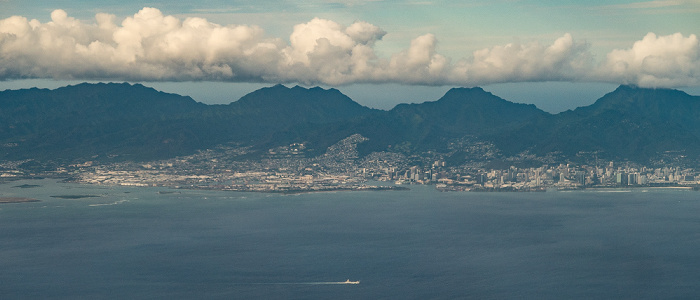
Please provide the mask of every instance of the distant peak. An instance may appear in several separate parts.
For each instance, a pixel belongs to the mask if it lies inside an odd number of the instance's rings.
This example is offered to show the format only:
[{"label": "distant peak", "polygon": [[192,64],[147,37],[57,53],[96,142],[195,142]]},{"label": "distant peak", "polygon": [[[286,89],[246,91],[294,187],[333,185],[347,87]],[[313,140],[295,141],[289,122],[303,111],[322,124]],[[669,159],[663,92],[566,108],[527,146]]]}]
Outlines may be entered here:
[{"label": "distant peak", "polygon": [[614,91],[677,91],[676,89],[663,87],[641,87],[637,85],[633,84],[623,84],[625,85],[621,85]]},{"label": "distant peak", "polygon": [[634,106],[645,107],[652,104],[649,103],[659,103],[663,102],[674,103],[680,99],[687,99],[691,96],[683,91],[666,88],[656,88],[640,87],[636,85],[620,85],[617,89],[605,95],[589,106],[577,108],[576,111],[584,111],[590,109],[614,109],[616,110],[622,107]]},{"label": "distant peak", "polygon": [[69,85],[65,87],[92,87],[90,86],[99,87],[128,87],[149,88],[139,83],[136,83],[132,84],[128,82],[123,82],[119,83],[113,82],[99,82],[95,83],[84,82],[74,85]]},{"label": "distant peak", "polygon": [[617,87],[614,92],[625,91],[631,91],[640,89],[639,86],[632,84],[624,84]]},{"label": "distant peak", "polygon": [[451,88],[454,90],[474,91],[482,91],[484,90],[480,87],[476,86],[477,87],[459,87]]},{"label": "distant peak", "polygon": [[489,93],[485,91],[480,87],[473,87],[469,88],[465,87],[454,87],[456,88],[452,88],[447,92],[460,93],[469,93],[476,92],[485,93]]},{"label": "distant peak", "polygon": [[490,92],[486,92],[480,87],[464,88],[466,87],[460,87],[456,88],[452,88],[442,97],[445,98],[460,97],[476,95],[480,95],[493,96]]},{"label": "distant peak", "polygon": [[[689,97],[690,95],[683,91],[675,89],[669,88],[663,88],[645,87],[641,87],[634,85],[621,85],[614,91],[610,93],[606,94],[606,96],[614,96],[612,95],[632,97],[636,95],[640,96],[645,95],[657,97],[669,97],[674,96],[685,97]],[[602,98],[606,98],[605,96]]]},{"label": "distant peak", "polygon": [[303,87],[305,86],[296,85],[290,88],[289,88],[282,84],[277,84],[275,85],[267,88],[263,88],[260,90],[269,90],[284,91],[289,90],[299,92],[305,92],[309,91],[318,92],[327,92],[325,91],[339,93],[340,91],[334,88],[325,89],[321,87],[317,86],[316,86],[309,88]]},{"label": "distant peak", "polygon": [[297,85],[293,87],[292,90],[310,91],[324,91],[326,90],[318,86],[313,87],[309,88],[304,87],[299,85]]},{"label": "distant peak", "polygon": [[230,104],[233,105],[242,105],[246,106],[267,105],[279,105],[282,103],[342,103],[353,106],[361,106],[345,95],[336,89],[325,89],[317,86],[310,88],[306,88],[296,84],[293,88],[288,88],[280,84],[278,84],[272,87],[262,88],[245,95],[238,100]]}]

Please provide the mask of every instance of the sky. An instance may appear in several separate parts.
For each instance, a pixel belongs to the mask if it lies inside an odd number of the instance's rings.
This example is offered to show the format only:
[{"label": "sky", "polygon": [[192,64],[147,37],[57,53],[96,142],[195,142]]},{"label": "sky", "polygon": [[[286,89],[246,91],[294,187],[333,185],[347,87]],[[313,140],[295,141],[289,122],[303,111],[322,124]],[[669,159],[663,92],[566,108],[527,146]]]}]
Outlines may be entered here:
[{"label": "sky", "polygon": [[450,1],[435,0],[413,1],[374,0],[242,1],[203,0],[189,3],[173,3],[162,1],[72,1],[0,0],[0,90],[34,87],[53,88],[83,82],[124,82],[141,83],[163,91],[187,95],[203,103],[229,103],[256,89],[280,83],[290,86],[337,88],[361,104],[386,110],[399,103],[412,103],[436,100],[452,87],[480,87],[510,101],[534,104],[546,111],[557,112],[589,104],[622,83],[654,88],[675,88],[700,96],[700,0],[608,1],[530,1],[526,0]]}]

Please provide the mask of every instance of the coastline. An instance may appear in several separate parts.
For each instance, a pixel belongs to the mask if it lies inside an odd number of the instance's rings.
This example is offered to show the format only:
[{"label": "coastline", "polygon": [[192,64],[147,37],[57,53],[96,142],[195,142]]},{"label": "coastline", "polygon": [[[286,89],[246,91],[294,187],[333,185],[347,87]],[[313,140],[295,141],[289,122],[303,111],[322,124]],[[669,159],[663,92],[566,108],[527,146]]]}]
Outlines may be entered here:
[{"label": "coastline", "polygon": [[38,202],[40,202],[40,200],[31,198],[19,197],[0,197],[0,204],[19,203]]},{"label": "coastline", "polygon": [[[512,186],[500,187],[487,187],[462,185],[426,184],[394,185],[378,185],[368,184],[346,185],[335,185],[282,186],[276,186],[268,184],[210,185],[197,185],[187,184],[183,185],[176,182],[146,182],[137,185],[129,184],[89,182],[74,178],[54,177],[52,178],[65,183],[71,183],[104,186],[117,186],[130,187],[128,186],[166,188],[176,190],[200,190],[263,193],[290,195],[314,193],[341,192],[366,191],[404,191],[411,190],[410,186],[429,186],[441,192],[465,192],[488,193],[534,193],[564,191],[587,191],[596,192],[642,190],[668,190],[691,191],[700,191],[700,185],[672,185],[668,184],[612,186],[557,186],[517,187]],[[101,195],[65,194],[67,195],[51,195],[52,198],[75,199],[101,197]],[[35,201],[9,199],[1,203],[32,202]],[[35,187],[31,183],[13,187]],[[177,193],[177,191],[160,191],[159,194]],[[22,180],[31,180],[39,178],[22,178]],[[43,177],[40,179],[47,179],[52,177]],[[384,181],[380,181],[375,184],[380,184]]]},{"label": "coastline", "polygon": [[273,190],[251,189],[235,189],[223,187],[224,188],[208,187],[178,187],[178,189],[203,190],[227,191],[238,192],[268,193],[274,194],[295,195],[301,194],[320,193],[337,192],[360,191],[401,191],[410,190],[409,188],[396,186],[363,186],[355,187],[340,186],[336,187],[328,187],[316,189],[283,189]]},{"label": "coastline", "polygon": [[581,189],[581,190],[596,191],[610,191],[631,190],[688,190],[697,191],[699,190],[697,186],[629,186],[627,187],[590,187]]}]

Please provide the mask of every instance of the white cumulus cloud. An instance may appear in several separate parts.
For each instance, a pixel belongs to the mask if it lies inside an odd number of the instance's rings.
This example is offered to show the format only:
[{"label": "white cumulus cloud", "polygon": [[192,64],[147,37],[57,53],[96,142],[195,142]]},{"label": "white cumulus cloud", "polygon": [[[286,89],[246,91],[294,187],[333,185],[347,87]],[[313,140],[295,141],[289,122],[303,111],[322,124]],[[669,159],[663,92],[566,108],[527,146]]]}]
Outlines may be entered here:
[{"label": "white cumulus cloud", "polygon": [[44,24],[21,17],[12,17],[0,21],[0,78],[57,78],[147,80],[259,80],[266,71],[262,66],[277,63],[279,49],[286,46],[280,39],[264,39],[262,29],[254,26],[223,26],[211,23],[202,18],[188,18],[183,21],[171,16],[164,16],[158,9],[144,8],[132,17],[128,17],[118,25],[114,23],[115,16],[98,13],[95,24],[86,24],[67,16],[63,10],[57,10],[52,13],[52,21]]},{"label": "white cumulus cloud", "polygon": [[460,62],[458,66],[459,74],[463,74],[466,80],[478,82],[508,82],[531,81],[573,81],[581,79],[593,65],[592,57],[588,50],[588,44],[575,42],[570,34],[566,34],[554,41],[552,45],[543,45],[536,42],[525,44],[515,43],[474,51],[472,59]]},{"label": "white cumulus cloud", "polygon": [[651,33],[627,49],[614,50],[601,62],[594,62],[587,43],[577,41],[568,33],[546,45],[538,42],[500,45],[476,51],[465,58],[454,60],[439,53],[438,38],[432,34],[419,35],[407,44],[405,50],[381,58],[375,53],[375,46],[387,33],[375,25],[360,21],[347,26],[330,20],[316,18],[306,23],[295,25],[288,40],[269,36],[258,26],[216,24],[202,18],[180,18],[165,15],[156,8],[145,8],[135,14],[119,21],[114,15],[99,13],[92,22],[77,20],[62,10],[52,12],[51,21],[44,23],[19,16],[15,16],[0,20],[0,80],[27,78],[146,81],[214,81],[292,83],[338,85],[357,83],[389,83],[472,86],[503,82],[542,81],[599,81],[664,87],[700,85],[700,47],[696,35],[686,37],[680,34],[657,36]]},{"label": "white cumulus cloud", "polygon": [[700,42],[695,34],[685,37],[679,33],[666,36],[657,36],[653,33],[648,33],[642,40],[638,41],[629,49],[620,49],[610,52],[599,70],[598,77],[606,79],[607,81],[636,84],[645,87],[690,86],[700,85]]}]

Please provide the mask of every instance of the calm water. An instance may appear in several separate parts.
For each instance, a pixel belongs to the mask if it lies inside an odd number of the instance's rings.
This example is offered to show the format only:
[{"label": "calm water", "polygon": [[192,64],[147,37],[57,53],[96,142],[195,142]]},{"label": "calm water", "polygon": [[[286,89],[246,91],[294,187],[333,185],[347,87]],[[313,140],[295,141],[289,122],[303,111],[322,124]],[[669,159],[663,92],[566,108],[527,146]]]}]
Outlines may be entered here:
[{"label": "calm water", "polygon": [[[34,197],[43,202],[0,205],[0,299],[96,298],[128,299],[137,298],[160,299],[186,298],[231,299],[558,299],[625,298],[630,299],[695,298],[700,291],[700,192],[661,190],[618,192],[470,193],[441,193],[419,185],[410,191],[322,193],[290,196],[247,193],[190,191],[162,194],[167,189],[107,187],[57,183],[52,180],[0,183],[0,196]],[[60,199],[53,195],[98,195],[98,198]],[[359,285],[325,284],[348,280],[361,280]],[[22,184],[39,184],[36,188],[16,188]]]}]

